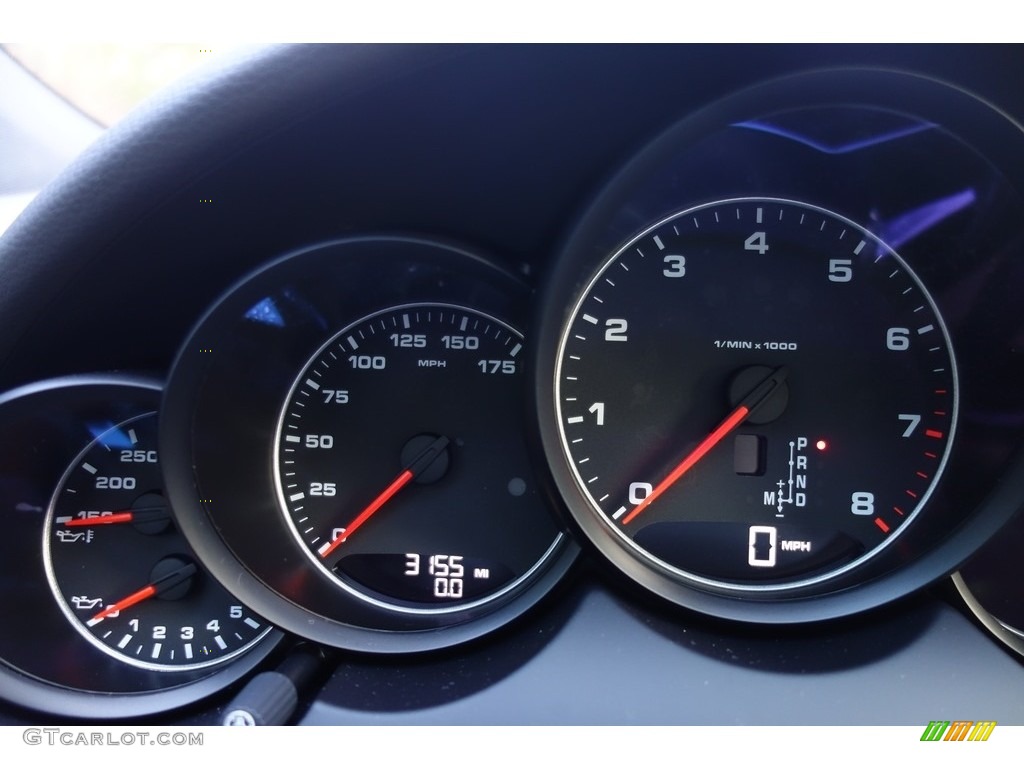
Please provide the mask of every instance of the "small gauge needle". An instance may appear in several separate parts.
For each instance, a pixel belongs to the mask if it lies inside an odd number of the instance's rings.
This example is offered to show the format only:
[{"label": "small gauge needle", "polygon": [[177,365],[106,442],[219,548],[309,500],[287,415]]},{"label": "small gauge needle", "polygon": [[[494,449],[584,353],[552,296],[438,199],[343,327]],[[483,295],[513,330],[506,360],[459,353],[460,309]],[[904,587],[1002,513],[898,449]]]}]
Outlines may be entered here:
[{"label": "small gauge needle", "polygon": [[368,505],[364,508],[344,530],[343,534],[319,550],[321,558],[327,558],[339,545],[345,541],[364,523],[403,488],[420,474],[433,464],[435,460],[447,447],[450,442],[448,438],[443,436],[438,438],[423,451]]},{"label": "small gauge needle", "polygon": [[675,483],[731,432],[741,424],[781,386],[788,374],[788,369],[784,366],[776,369],[750,392],[724,420],[708,435],[652,490],[650,494],[621,520],[624,526],[636,517]]},{"label": "small gauge needle", "polygon": [[197,567],[192,563],[188,563],[158,579],[152,583],[116,602],[109,605],[86,622],[91,627],[112,615],[151,598],[180,584],[197,573]]},{"label": "small gauge needle", "polygon": [[76,518],[66,521],[64,525],[70,527],[83,527],[115,524],[153,522],[169,519],[169,514],[166,506],[157,506],[128,510],[116,511],[108,515],[90,518]]}]

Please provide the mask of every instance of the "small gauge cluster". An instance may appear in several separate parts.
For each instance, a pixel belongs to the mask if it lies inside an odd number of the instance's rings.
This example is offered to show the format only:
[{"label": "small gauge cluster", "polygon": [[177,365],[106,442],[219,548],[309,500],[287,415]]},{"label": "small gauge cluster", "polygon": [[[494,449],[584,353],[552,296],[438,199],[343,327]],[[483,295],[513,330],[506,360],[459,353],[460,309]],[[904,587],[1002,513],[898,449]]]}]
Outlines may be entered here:
[{"label": "small gauge cluster", "polygon": [[[161,385],[153,380],[127,376],[86,375],[45,381],[0,396],[0,502],[4,511],[5,535],[0,538],[0,600],[6,615],[19,617],[0,624],[0,677],[6,698],[31,709],[78,718],[136,717],[181,707],[225,688],[252,670],[278,646],[283,635],[233,596],[212,577],[179,530],[166,497],[157,433]],[[96,707],[96,694],[104,695],[104,707]]]},{"label": "small gauge cluster", "polygon": [[236,600],[204,571],[176,526],[164,493],[157,446],[157,416],[154,411],[115,425],[95,438],[72,462],[56,489],[46,520],[44,549],[47,573],[59,603],[72,624],[101,649],[130,664],[153,670],[197,669],[216,665],[246,651],[270,631],[270,625]]}]

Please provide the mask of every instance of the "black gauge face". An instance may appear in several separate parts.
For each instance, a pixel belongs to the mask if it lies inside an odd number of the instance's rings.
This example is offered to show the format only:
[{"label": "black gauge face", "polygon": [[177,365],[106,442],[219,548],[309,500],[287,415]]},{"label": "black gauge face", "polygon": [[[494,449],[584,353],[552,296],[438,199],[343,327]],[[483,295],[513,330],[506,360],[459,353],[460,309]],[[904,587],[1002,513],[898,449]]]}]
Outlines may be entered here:
[{"label": "black gauge face", "polygon": [[494,599],[520,584],[554,552],[560,537],[532,481],[527,452],[520,435],[523,416],[508,404],[517,402],[522,384],[523,337],[514,328],[474,310],[441,304],[410,304],[371,315],[347,327],[321,348],[299,374],[282,410],[276,441],[276,462],[279,500],[303,552],[341,588],[361,599],[400,612],[445,612]]},{"label": "black gauge face", "polygon": [[247,650],[272,629],[267,623],[240,604],[205,572],[176,528],[165,498],[157,448],[156,417],[155,412],[125,422],[99,435],[70,465],[51,501],[44,536],[47,572],[55,595],[65,615],[87,639],[102,650],[133,665],[160,671],[200,668],[224,662]]},{"label": "black gauge face", "polygon": [[897,254],[865,229],[827,210],[782,199],[739,199],[712,203],[681,212],[644,231],[616,253],[591,277],[562,332],[555,371],[555,409],[564,460],[589,509],[573,510],[585,528],[600,528],[608,545],[677,582],[739,594],[766,593],[815,584],[860,565],[893,542],[924,508],[942,473],[957,424],[957,379],[952,349],[943,320],[923,285]]}]

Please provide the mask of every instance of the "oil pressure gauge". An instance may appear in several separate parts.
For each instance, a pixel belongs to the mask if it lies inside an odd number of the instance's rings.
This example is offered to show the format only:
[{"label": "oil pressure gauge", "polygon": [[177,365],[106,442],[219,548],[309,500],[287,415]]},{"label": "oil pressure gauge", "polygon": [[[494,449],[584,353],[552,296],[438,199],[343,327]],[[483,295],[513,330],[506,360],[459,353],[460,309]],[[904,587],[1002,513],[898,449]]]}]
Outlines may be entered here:
[{"label": "oil pressure gauge", "polygon": [[129,664],[158,671],[181,670],[214,666],[246,651],[270,631],[270,624],[244,607],[206,573],[179,532],[165,498],[157,448],[156,413],[149,413],[119,424],[98,435],[71,463],[52,498],[44,534],[47,576],[59,605],[74,627],[94,646]]}]

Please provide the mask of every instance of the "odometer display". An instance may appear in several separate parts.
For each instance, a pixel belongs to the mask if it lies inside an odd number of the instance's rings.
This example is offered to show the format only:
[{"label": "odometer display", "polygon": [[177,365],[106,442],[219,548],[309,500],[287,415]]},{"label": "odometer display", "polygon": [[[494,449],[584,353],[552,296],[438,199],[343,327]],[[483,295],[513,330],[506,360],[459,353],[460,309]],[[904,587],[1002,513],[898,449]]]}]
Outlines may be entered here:
[{"label": "odometer display", "polygon": [[897,538],[926,505],[944,467],[957,422],[957,380],[953,353],[943,319],[918,277],[890,247],[859,225],[821,208],[785,200],[758,198],[720,201],[680,212],[642,232],[605,262],[589,280],[561,333],[554,383],[555,408],[564,459],[590,510],[576,514],[583,524],[595,519],[631,557],[680,582],[736,593],[780,591],[824,581],[866,562]]}]

